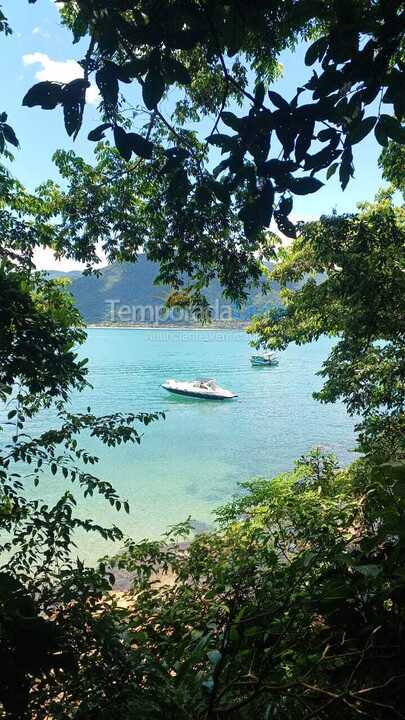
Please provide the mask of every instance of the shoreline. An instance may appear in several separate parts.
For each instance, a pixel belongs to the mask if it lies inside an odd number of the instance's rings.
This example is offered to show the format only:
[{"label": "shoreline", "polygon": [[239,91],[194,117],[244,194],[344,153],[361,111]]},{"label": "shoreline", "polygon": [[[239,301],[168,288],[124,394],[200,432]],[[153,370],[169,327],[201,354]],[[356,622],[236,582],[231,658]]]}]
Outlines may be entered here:
[{"label": "shoreline", "polygon": [[86,325],[86,329],[122,329],[156,331],[189,331],[193,332],[198,331],[245,331],[249,324],[247,322],[238,326],[223,326],[213,325],[209,326],[205,325],[201,325],[192,326],[186,325],[182,326],[170,325],[166,326],[162,325],[134,325],[130,324],[126,325],[109,325],[90,323]]}]

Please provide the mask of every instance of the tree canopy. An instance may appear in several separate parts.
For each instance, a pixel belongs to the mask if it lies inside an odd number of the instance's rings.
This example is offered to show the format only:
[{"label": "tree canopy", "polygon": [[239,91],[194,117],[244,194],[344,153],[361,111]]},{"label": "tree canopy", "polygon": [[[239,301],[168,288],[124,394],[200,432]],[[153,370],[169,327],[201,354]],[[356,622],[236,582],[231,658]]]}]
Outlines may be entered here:
[{"label": "tree canopy", "polygon": [[[284,349],[289,342],[306,343],[318,339],[323,333],[339,339],[319,374],[327,381],[315,396],[323,402],[333,402],[342,398],[350,414],[362,416],[362,449],[370,449],[370,432],[375,448],[376,438],[381,431],[395,446],[394,437],[399,441],[403,435],[404,369],[404,326],[403,303],[405,288],[403,269],[405,261],[405,209],[393,206],[389,195],[382,193],[376,203],[363,203],[355,215],[322,217],[319,221],[306,224],[301,235],[288,250],[280,251],[280,261],[271,274],[271,279],[279,281],[284,288],[281,293],[287,313],[281,318],[269,314],[255,319],[249,331],[258,336],[257,343]],[[302,281],[300,290],[287,289],[288,281]]]},{"label": "tree canopy", "polygon": [[[169,243],[155,249],[156,259],[166,262],[171,254],[171,277],[179,285],[179,275],[190,261],[191,249],[195,263],[226,272],[225,284],[233,295],[232,274],[245,267],[237,281],[242,293],[248,275],[257,280],[258,257],[272,253],[267,230],[273,216],[282,233],[294,238],[297,231],[290,219],[294,196],[316,192],[337,170],[344,190],[354,173],[354,149],[372,130],[382,147],[392,140],[403,144],[405,136],[401,123],[405,109],[402,89],[404,80],[403,39],[404,4],[399,0],[363,0],[353,3],[346,0],[284,2],[264,0],[248,7],[237,0],[225,4],[217,0],[183,2],[178,0],[98,1],[71,0],[61,4],[61,16],[72,31],[74,42],[88,37],[88,49],[81,61],[85,77],[67,84],[42,82],[29,89],[23,105],[51,110],[62,106],[67,133],[73,137],[79,133],[85,109],[85,92],[93,76],[100,92],[101,124],[90,133],[89,140],[99,141],[105,136],[111,138],[128,166],[127,173],[147,173],[169,214]],[[277,59],[280,51],[303,39],[312,39],[304,60],[313,70],[310,79],[304,68],[294,98],[284,98],[267,87],[278,71]],[[138,208],[141,223],[146,216],[151,232],[159,233],[160,216],[156,219],[154,202]],[[202,137],[198,122],[203,117],[212,119],[210,135]],[[207,231],[212,237],[211,245],[196,242],[196,236],[206,237]],[[230,102],[240,105],[236,114],[227,109]],[[224,242],[216,238],[218,225],[223,228]],[[84,240],[77,241],[77,254],[83,253]],[[167,100],[169,89],[175,89],[174,101]]]}]

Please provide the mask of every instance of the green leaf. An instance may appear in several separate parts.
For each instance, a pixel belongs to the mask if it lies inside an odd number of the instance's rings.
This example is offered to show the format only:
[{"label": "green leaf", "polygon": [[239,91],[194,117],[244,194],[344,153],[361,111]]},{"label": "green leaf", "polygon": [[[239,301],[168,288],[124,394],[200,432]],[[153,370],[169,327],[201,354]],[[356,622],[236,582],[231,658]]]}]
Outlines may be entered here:
[{"label": "green leaf", "polygon": [[328,38],[325,36],[316,40],[307,50],[305,56],[305,65],[310,66],[317,60],[321,60],[327,49],[329,42]]},{"label": "green leaf", "polygon": [[207,652],[207,656],[212,665],[215,666],[219,663],[222,657],[221,651],[217,650],[211,650]]},{"label": "green leaf", "polygon": [[374,578],[382,573],[382,569],[380,566],[373,564],[369,564],[365,565],[357,565],[354,569],[366,577],[370,577]]},{"label": "green leaf", "polygon": [[366,137],[376,124],[377,120],[377,116],[372,116],[365,118],[359,122],[356,122],[351,128],[348,134],[348,142],[352,145],[357,143],[361,141]]},{"label": "green leaf", "polygon": [[212,677],[207,678],[209,679],[203,681],[201,684],[202,689],[209,693],[211,693],[214,687],[214,681]]},{"label": "green leaf", "polygon": [[161,74],[158,70],[152,69],[146,75],[142,91],[143,99],[146,106],[149,110],[154,110],[164,94],[165,88],[165,81]]},{"label": "green leaf", "polygon": [[327,180],[331,178],[335,173],[339,165],[338,161],[334,163],[332,163],[329,167],[326,174],[326,178]]}]

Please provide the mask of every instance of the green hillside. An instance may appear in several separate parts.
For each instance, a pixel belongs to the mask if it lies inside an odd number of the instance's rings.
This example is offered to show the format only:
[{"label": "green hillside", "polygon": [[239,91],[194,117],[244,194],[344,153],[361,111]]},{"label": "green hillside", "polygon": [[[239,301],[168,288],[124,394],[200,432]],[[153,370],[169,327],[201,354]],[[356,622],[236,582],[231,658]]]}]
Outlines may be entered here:
[{"label": "green hillside", "polygon": [[[114,263],[103,268],[100,277],[84,275],[77,271],[65,273],[55,272],[48,273],[53,277],[63,276],[69,278],[71,282],[70,290],[75,298],[77,306],[87,323],[118,322],[116,323],[135,322],[155,323],[160,322],[190,322],[190,316],[183,311],[172,311],[171,315],[165,315],[162,308],[170,291],[169,287],[153,284],[158,272],[158,265],[148,260],[145,255],[140,255],[137,263]],[[247,303],[241,309],[231,304],[223,295],[219,281],[213,281],[204,293],[213,310],[215,320],[222,321],[231,319],[240,321],[248,320],[255,314],[280,303],[277,286],[269,294],[265,294],[260,286],[252,289]]]}]

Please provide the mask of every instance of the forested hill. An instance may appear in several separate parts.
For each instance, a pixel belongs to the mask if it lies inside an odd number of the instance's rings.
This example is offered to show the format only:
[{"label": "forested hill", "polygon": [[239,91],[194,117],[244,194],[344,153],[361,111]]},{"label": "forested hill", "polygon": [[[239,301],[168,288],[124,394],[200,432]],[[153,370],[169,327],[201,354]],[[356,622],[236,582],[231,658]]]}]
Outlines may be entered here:
[{"label": "forested hill", "polygon": [[[103,268],[101,277],[85,276],[76,271],[64,273],[49,271],[50,277],[65,276],[71,280],[70,290],[75,298],[77,306],[87,323],[108,322],[112,320],[116,322],[156,322],[159,306],[163,306],[171,288],[153,284],[158,272],[158,265],[148,260],[145,255],[141,255],[136,263],[114,263]],[[231,313],[234,320],[249,320],[253,315],[263,311],[269,307],[280,304],[278,290],[275,285],[270,294],[264,295],[259,287],[253,289],[245,306],[241,308],[231,305],[223,295],[219,281],[213,281],[206,290],[205,294],[214,312],[214,319],[228,319]],[[170,317],[165,319],[170,322]]]}]

